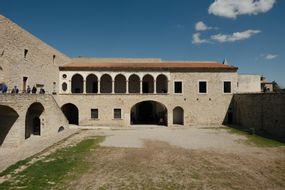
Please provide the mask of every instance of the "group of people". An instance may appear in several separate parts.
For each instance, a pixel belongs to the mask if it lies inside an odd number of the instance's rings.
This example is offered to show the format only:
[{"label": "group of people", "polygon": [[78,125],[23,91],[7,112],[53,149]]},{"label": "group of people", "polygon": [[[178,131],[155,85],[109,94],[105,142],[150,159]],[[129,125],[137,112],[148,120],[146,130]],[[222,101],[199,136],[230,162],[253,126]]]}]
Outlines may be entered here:
[{"label": "group of people", "polygon": [[[22,92],[25,93],[31,94],[29,93],[35,94],[37,93],[37,89],[36,86],[33,86],[32,88],[28,85],[26,90]],[[0,92],[4,93],[8,93],[8,87],[7,85],[3,83],[4,84],[0,84]],[[12,93],[18,94],[19,92],[19,90],[17,86],[13,86],[15,87],[11,90],[11,94]],[[44,88],[40,88],[40,89],[39,93],[41,94],[45,94],[45,92]]]}]

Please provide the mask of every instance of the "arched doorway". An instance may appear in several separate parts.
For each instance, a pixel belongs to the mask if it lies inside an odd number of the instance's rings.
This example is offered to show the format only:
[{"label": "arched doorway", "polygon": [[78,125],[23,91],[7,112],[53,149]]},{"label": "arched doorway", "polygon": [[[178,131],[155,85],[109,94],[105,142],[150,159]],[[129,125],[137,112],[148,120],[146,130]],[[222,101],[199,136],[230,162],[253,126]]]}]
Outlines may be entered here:
[{"label": "arched doorway", "polygon": [[12,108],[8,106],[0,105],[0,146],[2,145],[8,134],[11,128],[14,124],[18,118],[19,116],[17,112]]},{"label": "arched doorway", "polygon": [[112,77],[110,75],[106,74],[105,74],[101,77],[100,84],[100,92],[103,93],[112,93]]},{"label": "arched doorway", "polygon": [[27,111],[26,115],[26,119],[25,124],[26,124],[25,129],[25,139],[29,138],[32,135],[41,135],[41,124],[42,126],[41,120],[43,117],[44,108],[42,104],[38,102],[34,102],[36,103],[31,104]]},{"label": "arched doorway", "polygon": [[140,93],[140,79],[138,75],[133,74],[133,75],[130,76],[128,80],[129,84],[129,93]]},{"label": "arched doorway", "polygon": [[126,93],[126,79],[124,75],[120,74],[116,76],[115,79],[115,93]]},{"label": "arched doorway", "polygon": [[72,77],[71,82],[71,92],[74,93],[83,93],[83,78],[80,74],[76,74]]},{"label": "arched doorway", "polygon": [[78,125],[79,123],[79,113],[78,109],[74,104],[68,103],[66,104],[64,104],[61,108],[62,111],[69,122],[69,124],[73,124]]},{"label": "arched doorway", "polygon": [[98,93],[98,79],[96,75],[92,74],[91,74],[87,76],[86,81],[86,93]]},{"label": "arched doorway", "polygon": [[167,108],[162,104],[158,102],[154,101],[144,101],[136,104],[131,108],[131,124],[135,124],[154,125],[162,125],[167,126]]},{"label": "arched doorway", "polygon": [[178,106],[174,108],[173,111],[173,124],[184,125],[184,112],[183,108],[182,108]]}]

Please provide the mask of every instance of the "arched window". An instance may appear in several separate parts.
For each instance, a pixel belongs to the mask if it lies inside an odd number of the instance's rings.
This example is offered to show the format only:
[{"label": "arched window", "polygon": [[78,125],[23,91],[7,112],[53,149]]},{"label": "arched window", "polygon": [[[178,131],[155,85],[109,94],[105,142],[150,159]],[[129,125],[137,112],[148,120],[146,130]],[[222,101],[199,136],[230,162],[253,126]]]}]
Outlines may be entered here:
[{"label": "arched window", "polygon": [[183,108],[182,108],[178,106],[174,108],[173,111],[173,124],[184,125],[184,112]]},{"label": "arched window", "polygon": [[152,76],[148,74],[144,76],[143,79],[143,93],[153,93],[154,91],[154,80]]},{"label": "arched window", "polygon": [[156,81],[156,89],[157,93],[167,93],[168,91],[168,80],[166,76],[162,74],[161,74],[157,76]]},{"label": "arched window", "polygon": [[129,93],[140,93],[140,79],[138,75],[133,74],[133,75],[130,76],[128,81],[129,85]]},{"label": "arched window", "polygon": [[80,74],[76,74],[72,77],[71,81],[72,87],[71,91],[72,90],[71,92],[74,93],[83,93],[83,78]]},{"label": "arched window", "polygon": [[103,93],[112,93],[112,77],[110,75],[106,74],[105,74],[101,77],[100,84],[100,92]]},{"label": "arched window", "polygon": [[98,93],[98,79],[96,75],[92,74],[91,74],[87,76],[86,81],[86,93]]},{"label": "arched window", "polygon": [[126,79],[124,75],[120,74],[116,76],[115,79],[115,93],[126,93]]}]

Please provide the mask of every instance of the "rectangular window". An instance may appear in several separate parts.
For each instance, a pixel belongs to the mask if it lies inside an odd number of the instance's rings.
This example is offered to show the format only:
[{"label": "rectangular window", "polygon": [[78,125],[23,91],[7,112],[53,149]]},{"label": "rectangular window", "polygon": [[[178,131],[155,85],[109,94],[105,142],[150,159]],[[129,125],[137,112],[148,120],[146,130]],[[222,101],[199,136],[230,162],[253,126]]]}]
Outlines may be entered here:
[{"label": "rectangular window", "polygon": [[121,119],[121,109],[114,109],[114,119]]},{"label": "rectangular window", "polygon": [[98,109],[91,109],[91,118],[94,119],[98,119]]},{"label": "rectangular window", "polygon": [[206,93],[207,93],[207,82],[205,81],[199,81],[199,93],[203,93],[201,94]]},{"label": "rectangular window", "polygon": [[182,93],[182,81],[175,81],[174,84],[174,93]]},{"label": "rectangular window", "polygon": [[24,58],[26,59],[27,58],[28,50],[29,49],[24,49]]},{"label": "rectangular window", "polygon": [[224,93],[231,93],[231,82],[229,81],[224,81]]}]

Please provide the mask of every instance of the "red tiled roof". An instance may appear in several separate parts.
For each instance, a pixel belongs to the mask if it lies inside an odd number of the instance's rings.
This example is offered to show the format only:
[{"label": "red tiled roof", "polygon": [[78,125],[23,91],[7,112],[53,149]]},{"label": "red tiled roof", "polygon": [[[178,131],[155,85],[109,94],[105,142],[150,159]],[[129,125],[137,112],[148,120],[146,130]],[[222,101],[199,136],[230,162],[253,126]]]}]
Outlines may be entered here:
[{"label": "red tiled roof", "polygon": [[175,70],[182,71],[186,70],[197,71],[221,71],[236,72],[238,68],[232,66],[226,65],[216,62],[210,62],[212,61],[204,62],[182,61],[172,61],[150,60],[151,61],[146,60],[145,62],[141,59],[137,61],[134,59],[127,61],[122,60],[120,61],[114,59],[112,62],[112,60],[80,59],[75,59],[70,63],[60,67],[60,70],[117,70],[124,70],[122,71],[129,70]]}]

